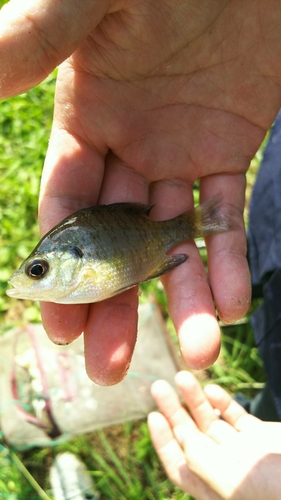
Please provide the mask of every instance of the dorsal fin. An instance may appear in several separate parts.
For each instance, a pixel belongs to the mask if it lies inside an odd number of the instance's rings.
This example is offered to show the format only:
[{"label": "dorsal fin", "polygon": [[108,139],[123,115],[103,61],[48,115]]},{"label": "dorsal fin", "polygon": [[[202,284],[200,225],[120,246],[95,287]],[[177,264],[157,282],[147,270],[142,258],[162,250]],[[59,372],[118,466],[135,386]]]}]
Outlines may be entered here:
[{"label": "dorsal fin", "polygon": [[86,212],[91,211],[95,212],[107,210],[118,211],[134,215],[142,215],[149,216],[150,212],[154,205],[148,205],[140,203],[128,202],[118,202],[118,203],[98,205],[90,207],[86,207],[75,212],[71,214],[61,221],[55,226],[49,230],[39,242],[35,248],[34,251],[41,245],[42,241],[49,237],[54,237],[65,226],[70,226],[76,223],[78,217],[82,215],[86,210]]},{"label": "dorsal fin", "polygon": [[101,209],[106,207],[107,209],[118,210],[122,211],[126,213],[138,215],[144,215],[149,216],[150,212],[154,205],[148,205],[140,203],[128,202],[119,202],[114,204],[106,205],[99,205],[95,208],[99,209],[100,207]]}]

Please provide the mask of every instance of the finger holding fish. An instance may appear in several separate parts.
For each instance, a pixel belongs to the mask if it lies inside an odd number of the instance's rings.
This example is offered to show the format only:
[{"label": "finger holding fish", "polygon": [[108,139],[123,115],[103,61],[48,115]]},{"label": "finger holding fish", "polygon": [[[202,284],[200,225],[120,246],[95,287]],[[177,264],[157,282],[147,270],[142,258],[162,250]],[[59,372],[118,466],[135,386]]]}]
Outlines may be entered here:
[{"label": "finger holding fish", "polygon": [[[210,289],[206,272],[200,254],[194,242],[190,241],[177,246],[176,252],[188,254],[188,260],[171,273],[164,275],[161,279],[167,293],[169,312],[179,336],[182,355],[187,365],[195,369],[199,369],[214,362],[218,355],[220,347],[220,331],[216,317],[212,294]],[[166,218],[172,217],[193,207],[193,194],[192,187],[187,183],[176,179],[169,182],[159,182],[154,184],[152,195],[152,200],[155,204],[157,215]]]},{"label": "finger holding fish", "polygon": [[221,192],[224,202],[228,204],[231,217],[235,226],[235,230],[206,239],[206,243],[208,255],[208,264],[209,280],[219,317],[225,323],[232,323],[242,318],[248,310],[251,299],[251,280],[247,258],[247,242],[243,215],[245,200],[245,186],[246,182],[244,174],[226,175],[221,174],[207,177],[202,179],[200,184],[201,198],[202,202],[219,191]]},{"label": "finger holding fish", "polygon": [[90,305],[89,313],[84,333],[85,351],[85,360],[88,376],[95,382],[101,385],[112,385],[121,381],[125,376],[129,368],[135,345],[137,338],[137,326],[138,316],[137,312],[138,302],[138,287],[134,287],[124,292],[107,300]]},{"label": "finger holding fish", "polygon": [[202,369],[211,365],[217,358],[220,348],[220,330],[217,319],[212,294],[204,266],[195,244],[188,243],[180,246],[179,250],[188,252],[189,258],[187,262],[171,273],[161,277],[165,287],[168,299],[169,309],[169,313],[178,334],[181,352],[183,358],[188,367],[195,369]]},{"label": "finger holding fish", "polygon": [[[99,385],[109,385],[116,384],[124,378],[129,368],[137,336],[138,306],[138,287],[137,286],[107,300],[90,305],[84,333],[85,351],[85,359],[88,376]],[[142,203],[148,204],[149,195],[148,190],[148,181],[132,169],[113,154],[109,153],[106,159],[105,170],[99,204],[108,204],[120,201],[131,202],[137,200]],[[121,198],[117,197],[117,193],[122,194]]]},{"label": "finger holding fish", "polygon": [[[55,117],[53,124],[51,136],[42,174],[39,204],[39,217],[40,231],[42,236],[54,226],[70,214],[81,208],[97,204],[104,173],[104,155],[100,152],[91,148],[77,137],[69,134],[60,126]],[[84,330],[89,312],[90,304],[56,304],[49,302],[41,302],[40,305],[43,324],[48,335],[54,343],[64,344],[71,342],[80,335]],[[83,169],[83,175],[78,175]]]}]

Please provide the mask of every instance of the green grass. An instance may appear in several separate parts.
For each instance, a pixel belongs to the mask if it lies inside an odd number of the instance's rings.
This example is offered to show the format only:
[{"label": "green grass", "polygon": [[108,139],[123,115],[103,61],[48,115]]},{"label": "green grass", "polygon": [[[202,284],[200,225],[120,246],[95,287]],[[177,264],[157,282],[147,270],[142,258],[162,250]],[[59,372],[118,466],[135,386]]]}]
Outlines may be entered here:
[{"label": "green grass", "polygon": [[[39,319],[39,309],[31,302],[21,302],[12,300],[6,296],[7,280],[22,259],[26,257],[38,241],[37,206],[41,172],[51,127],[55,76],[51,75],[45,82],[26,94],[1,102],[0,127],[0,215],[1,219],[0,240],[0,329],[3,334],[11,325]],[[81,436],[54,448],[35,449],[15,454],[3,441],[0,450],[0,491],[3,499],[18,500],[52,498],[48,476],[49,468],[56,453],[69,450],[81,457],[91,472],[103,499],[114,500],[118,499],[135,500],[169,499],[180,500],[191,498],[172,485],[164,473],[150,441],[146,422],[136,422],[85,436]],[[242,390],[251,397],[265,380],[262,364],[253,340],[253,334],[247,317],[245,321],[233,326],[222,327],[222,353],[220,358],[206,374],[208,378],[222,385],[231,392]],[[146,300],[151,293],[160,305],[167,322],[169,331],[175,340],[175,334],[167,312],[166,296],[161,286],[155,280],[143,287],[144,292],[140,300]],[[253,183],[259,160],[258,156],[254,163],[250,181]]]},{"label": "green grass", "polygon": [[25,258],[34,247],[38,240],[39,234],[37,219],[37,206],[41,172],[49,137],[52,119],[52,103],[55,81],[54,76],[50,76],[45,82],[26,94],[1,102],[0,125],[0,174],[1,178],[0,195],[0,217],[1,221],[0,240],[0,311],[7,311],[11,304],[4,295],[7,288],[7,280],[23,258]]},{"label": "green grass", "polygon": [[68,451],[73,453],[83,461],[90,473],[101,496],[101,500],[146,500],[169,500],[188,500],[190,497],[179,489],[174,487],[167,478],[160,464],[157,456],[151,444],[146,422],[136,422],[113,427],[105,431],[98,431],[93,434],[78,437],[66,443],[55,448],[48,448],[31,450],[24,453],[16,454],[3,445],[0,449],[1,455],[0,485],[1,499],[31,500],[40,499],[46,500],[53,499],[50,487],[48,472],[55,456],[59,452]]}]

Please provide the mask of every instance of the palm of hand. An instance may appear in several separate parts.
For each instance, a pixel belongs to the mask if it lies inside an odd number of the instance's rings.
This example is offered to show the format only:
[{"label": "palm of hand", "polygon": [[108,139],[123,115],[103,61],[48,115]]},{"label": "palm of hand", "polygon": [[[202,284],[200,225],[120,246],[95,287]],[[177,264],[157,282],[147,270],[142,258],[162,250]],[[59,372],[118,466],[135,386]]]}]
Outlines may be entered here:
[{"label": "palm of hand", "polygon": [[[63,114],[64,126],[104,156],[110,150],[120,162],[150,183],[162,180],[179,179],[192,185],[195,180],[214,174],[245,173],[250,160],[271,123],[280,102],[279,86],[271,81],[267,72],[265,56],[260,49],[260,31],[258,15],[252,16],[247,24],[239,26],[244,12],[233,14],[231,5],[220,13],[222,7],[203,14],[199,8],[192,14],[198,16],[190,31],[186,21],[191,9],[187,2],[177,9],[167,0],[161,16],[156,16],[156,6],[151,2],[131,6],[129,1],[125,10],[107,15],[66,64],[59,81],[58,100],[59,118],[65,103],[67,115]],[[267,108],[263,104],[269,93],[271,102]],[[248,69],[245,80],[245,65]]]},{"label": "palm of hand", "polygon": [[[256,422],[254,418],[250,416],[247,423],[247,414],[245,417],[245,428],[224,441],[214,446],[214,454],[209,455],[209,459],[216,461],[216,474],[212,477],[208,477],[208,484],[224,498],[228,498],[232,500],[246,500],[253,498],[262,500],[265,498],[278,499],[279,495],[279,484],[278,473],[281,463],[281,451],[280,440],[281,434],[280,423],[264,422]],[[224,478],[220,484],[218,471],[220,467],[221,472],[220,477],[224,474]],[[208,475],[213,473],[210,469]],[[204,470],[203,478],[207,472]]]}]

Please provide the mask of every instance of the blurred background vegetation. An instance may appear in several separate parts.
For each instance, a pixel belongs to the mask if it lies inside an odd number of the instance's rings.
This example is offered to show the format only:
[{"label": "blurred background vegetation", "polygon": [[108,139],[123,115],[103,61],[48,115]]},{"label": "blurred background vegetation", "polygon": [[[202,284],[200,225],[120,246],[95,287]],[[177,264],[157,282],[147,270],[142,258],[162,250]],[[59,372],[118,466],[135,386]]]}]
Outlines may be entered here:
[{"label": "blurred background vegetation", "polygon": [[[7,280],[20,263],[33,249],[39,238],[37,215],[37,206],[41,172],[51,127],[55,81],[55,72],[41,84],[27,93],[1,102],[0,125],[0,217],[1,221],[0,238],[0,333],[3,334],[13,326],[23,324],[27,321],[40,321],[39,306],[34,302],[13,300],[6,296]],[[30,500],[41,498],[52,499],[48,474],[54,456],[59,452],[69,450],[82,459],[91,473],[101,494],[101,499],[147,500],[158,499],[189,499],[190,497],[174,487],[166,477],[151,444],[146,422],[134,422],[77,438],[55,448],[36,449],[16,454],[0,439],[0,499]],[[248,316],[237,324],[222,328],[222,346],[220,358],[202,377],[204,381],[215,381],[231,392],[243,391],[250,397],[264,384],[265,376],[255,343]],[[152,295],[160,306],[170,334],[176,345],[176,336],[167,312],[166,298],[160,283],[154,280],[143,286],[142,302]],[[260,150],[252,162],[248,177],[247,200],[249,198],[261,157]],[[202,257],[206,262],[206,255],[203,247]],[[251,305],[251,311],[257,306],[256,302]],[[0,7],[6,2],[0,1]]]}]

